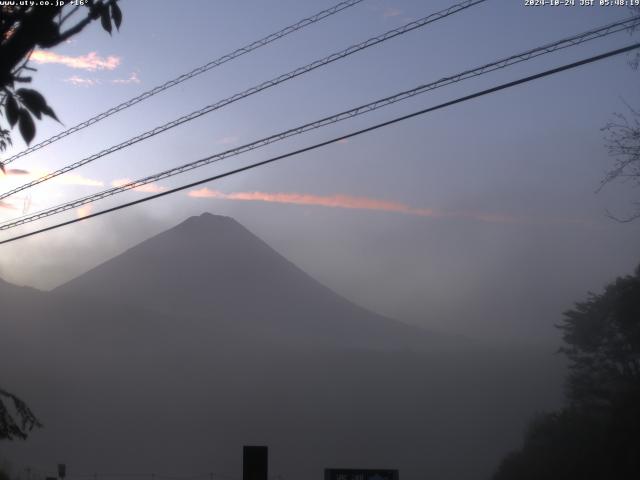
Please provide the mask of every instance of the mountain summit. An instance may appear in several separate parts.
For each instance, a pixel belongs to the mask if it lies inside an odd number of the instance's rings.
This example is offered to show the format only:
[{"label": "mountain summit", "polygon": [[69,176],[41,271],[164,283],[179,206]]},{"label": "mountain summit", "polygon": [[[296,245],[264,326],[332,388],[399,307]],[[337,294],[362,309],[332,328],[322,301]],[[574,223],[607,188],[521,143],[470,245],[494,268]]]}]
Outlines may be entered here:
[{"label": "mountain summit", "polygon": [[424,347],[432,343],[432,338],[426,331],[383,317],[355,305],[318,282],[293,264],[232,218],[205,213],[194,217],[138,245],[58,288],[56,292],[83,298],[93,298],[150,309],[173,316],[206,319],[219,329],[245,329],[264,338],[278,341],[339,346],[390,348]]}]

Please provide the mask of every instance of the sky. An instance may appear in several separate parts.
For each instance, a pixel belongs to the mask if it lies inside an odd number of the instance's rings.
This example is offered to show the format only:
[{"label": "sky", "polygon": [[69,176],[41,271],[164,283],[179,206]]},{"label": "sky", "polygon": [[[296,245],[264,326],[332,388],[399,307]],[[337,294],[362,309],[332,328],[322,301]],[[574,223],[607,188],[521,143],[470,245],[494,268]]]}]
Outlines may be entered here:
[{"label": "sky", "polygon": [[[490,340],[556,344],[560,336],[554,327],[566,309],[620,275],[629,274],[640,261],[640,222],[621,224],[605,216],[607,209],[624,217],[639,192],[630,185],[617,183],[595,192],[613,160],[608,157],[601,129],[617,113],[640,103],[639,76],[623,55],[448,108],[267,166],[112,214],[3,246],[0,258],[0,277],[13,283],[51,289],[155,234],[204,211],[233,217],[293,262],[343,296],[378,313],[424,327]],[[21,215],[25,206],[34,211],[221,151],[485,63],[629,16],[626,7],[547,6],[530,7],[518,0],[491,0],[242,100],[44,184],[16,195],[0,211],[1,220]],[[53,50],[33,52],[34,87],[43,93],[64,125],[47,119],[37,124],[36,143],[161,83],[334,4],[327,0],[209,1],[122,0],[123,28],[110,36],[96,24]],[[367,0],[356,6],[204,74],[10,164],[14,174],[0,179],[2,191],[334,52],[452,5],[452,1]],[[422,95],[367,115],[322,129],[47,220],[2,233],[2,238],[69,219],[327,139],[504,82],[633,43],[634,37],[624,32]],[[16,134],[14,146],[5,152],[5,159],[26,147]]]}]

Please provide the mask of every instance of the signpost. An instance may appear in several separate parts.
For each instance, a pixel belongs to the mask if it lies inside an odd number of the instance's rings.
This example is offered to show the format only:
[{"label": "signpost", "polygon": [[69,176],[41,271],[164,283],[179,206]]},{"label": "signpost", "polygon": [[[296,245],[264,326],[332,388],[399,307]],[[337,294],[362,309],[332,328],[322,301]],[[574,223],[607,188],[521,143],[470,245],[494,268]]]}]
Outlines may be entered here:
[{"label": "signpost", "polygon": [[243,480],[268,480],[268,446],[243,446]]}]

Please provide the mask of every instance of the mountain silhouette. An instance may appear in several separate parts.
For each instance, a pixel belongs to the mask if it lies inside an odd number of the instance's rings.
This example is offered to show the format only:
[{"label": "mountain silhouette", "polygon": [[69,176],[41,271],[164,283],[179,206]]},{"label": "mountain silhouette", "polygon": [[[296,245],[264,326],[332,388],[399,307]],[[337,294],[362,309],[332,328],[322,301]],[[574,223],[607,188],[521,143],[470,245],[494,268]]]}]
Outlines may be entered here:
[{"label": "mountain silhouette", "polygon": [[219,328],[245,329],[265,339],[290,343],[376,348],[422,348],[442,345],[442,336],[386,318],[355,305],[332,291],[301,270],[232,218],[205,213],[188,219],[179,225],[140,244],[56,289],[56,293],[107,300],[114,303],[143,307],[167,314],[205,318]]},{"label": "mountain silhouette", "polygon": [[231,478],[239,478],[242,444],[270,445],[270,471],[285,478],[320,478],[325,467],[399,468],[404,480],[433,477],[463,480],[489,476],[535,412],[554,408],[560,403],[563,367],[549,350],[489,348],[394,321],[355,305],[310,277],[232,219],[206,214],[188,220],[134,247],[49,293],[0,282],[0,385],[26,399],[45,425],[24,443],[1,444],[0,459],[12,462],[15,468],[38,467],[40,476],[50,476],[56,463],[67,462],[70,476],[97,472],[101,480],[112,480],[107,474],[115,472],[149,472],[183,478],[194,472],[211,472]]}]

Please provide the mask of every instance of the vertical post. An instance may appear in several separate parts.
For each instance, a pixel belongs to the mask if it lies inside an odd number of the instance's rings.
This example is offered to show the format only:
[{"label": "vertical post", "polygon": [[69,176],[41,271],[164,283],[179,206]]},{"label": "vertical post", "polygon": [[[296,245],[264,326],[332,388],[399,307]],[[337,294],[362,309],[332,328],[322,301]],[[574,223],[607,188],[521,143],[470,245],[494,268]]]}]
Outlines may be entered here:
[{"label": "vertical post", "polygon": [[268,480],[268,446],[243,446],[243,480]]}]

